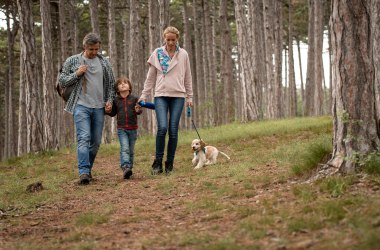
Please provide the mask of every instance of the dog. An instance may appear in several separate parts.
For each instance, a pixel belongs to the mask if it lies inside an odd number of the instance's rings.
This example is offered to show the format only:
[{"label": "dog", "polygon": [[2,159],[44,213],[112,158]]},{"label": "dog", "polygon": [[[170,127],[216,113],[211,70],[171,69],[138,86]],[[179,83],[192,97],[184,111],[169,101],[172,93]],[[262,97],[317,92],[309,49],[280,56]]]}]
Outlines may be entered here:
[{"label": "dog", "polygon": [[230,157],[226,154],[220,151],[215,147],[211,146],[206,146],[205,142],[203,140],[199,139],[194,139],[191,145],[194,152],[194,158],[192,159],[192,163],[194,167],[194,169],[199,169],[203,167],[208,165],[215,164],[219,153],[226,157],[230,161]]}]

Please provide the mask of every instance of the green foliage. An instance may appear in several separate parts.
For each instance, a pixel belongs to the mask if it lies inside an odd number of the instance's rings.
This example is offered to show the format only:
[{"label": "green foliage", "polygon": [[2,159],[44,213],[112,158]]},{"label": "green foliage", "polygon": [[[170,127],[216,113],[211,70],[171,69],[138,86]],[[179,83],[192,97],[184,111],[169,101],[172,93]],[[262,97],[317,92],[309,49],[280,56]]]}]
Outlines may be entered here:
[{"label": "green foliage", "polygon": [[365,171],[370,174],[373,174],[380,175],[380,152],[374,152],[368,155],[364,164],[364,171]]},{"label": "green foliage", "polygon": [[346,177],[330,177],[323,180],[320,186],[321,187],[321,191],[326,192],[327,192],[333,197],[338,197],[344,194],[347,188],[354,183],[356,177],[350,176]]}]

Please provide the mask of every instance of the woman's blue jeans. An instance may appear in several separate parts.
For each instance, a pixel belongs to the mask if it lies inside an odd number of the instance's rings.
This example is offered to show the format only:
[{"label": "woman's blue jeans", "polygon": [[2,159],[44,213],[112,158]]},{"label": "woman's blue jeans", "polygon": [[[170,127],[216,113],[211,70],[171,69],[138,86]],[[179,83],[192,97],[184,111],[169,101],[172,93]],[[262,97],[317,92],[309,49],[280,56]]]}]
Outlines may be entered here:
[{"label": "woman's blue jeans", "polygon": [[178,139],[178,135],[179,123],[181,115],[185,102],[185,98],[177,97],[155,97],[154,102],[158,128],[156,138],[156,159],[162,159],[164,154],[165,146],[165,139],[167,131],[169,136],[167,151],[167,162],[173,162],[175,156],[177,145]]},{"label": "woman's blue jeans", "polygon": [[79,175],[83,174],[87,174],[91,173],[91,170],[99,148],[101,142],[102,134],[104,123],[104,108],[90,108],[77,104],[75,107],[73,115],[76,129],[77,145],[77,156]]},{"label": "woman's blue jeans", "polygon": [[117,131],[120,144],[120,165],[122,168],[125,167],[133,168],[134,156],[134,149],[137,138],[137,131],[136,129],[132,130],[122,129],[118,129]]}]

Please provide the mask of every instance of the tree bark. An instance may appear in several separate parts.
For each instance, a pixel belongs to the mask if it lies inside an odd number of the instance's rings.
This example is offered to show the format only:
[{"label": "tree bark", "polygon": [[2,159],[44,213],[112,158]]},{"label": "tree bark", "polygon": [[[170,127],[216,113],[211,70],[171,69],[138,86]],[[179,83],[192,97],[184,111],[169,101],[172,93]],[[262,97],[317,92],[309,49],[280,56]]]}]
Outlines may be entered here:
[{"label": "tree bark", "polygon": [[352,173],[360,169],[361,164],[367,155],[380,149],[379,126],[377,119],[375,107],[375,94],[374,69],[371,57],[370,37],[371,33],[369,10],[365,4],[360,0],[344,1],[334,0],[332,4],[332,14],[330,18],[333,54],[333,81],[335,85],[333,93],[333,129],[334,135],[332,159],[327,163],[328,168],[322,173],[327,174],[332,174],[337,173],[341,174]]},{"label": "tree bark", "polygon": [[[21,59],[20,62],[20,70],[19,93],[19,100],[18,123],[18,129],[17,156],[21,156],[27,152],[27,144],[26,146],[27,138],[27,129],[25,129],[25,125],[27,124],[26,103],[26,85],[25,81],[26,77],[24,65],[24,64]],[[22,46],[20,46],[20,59],[25,57],[25,48]],[[24,40],[23,39],[23,35],[21,31],[20,33],[20,41]]]},{"label": "tree bark", "polygon": [[284,105],[282,93],[283,92],[282,83],[282,58],[283,40],[282,35],[283,37],[283,31],[282,4],[284,4],[280,1],[274,1],[274,17],[275,23],[274,27],[275,27],[274,33],[275,35],[274,39],[275,43],[275,67],[274,74],[275,72],[274,85],[274,95],[273,99],[274,103],[273,102],[274,110],[274,118],[280,118],[284,117]]},{"label": "tree bark", "polygon": [[373,51],[372,54],[372,58],[374,66],[375,80],[374,78],[375,84],[375,92],[376,108],[377,120],[380,125],[380,55],[380,33],[378,32],[380,29],[380,2],[378,1],[371,1],[371,39]]},{"label": "tree bark", "polygon": [[159,5],[160,21],[160,28],[161,32],[167,27],[169,26],[170,22],[170,14],[169,10],[170,0],[158,0]]},{"label": "tree bark", "polygon": [[90,13],[91,21],[92,32],[96,33],[100,35],[99,23],[98,12],[98,0],[89,0]]},{"label": "tree bark", "polygon": [[288,29],[288,37],[289,39],[288,44],[289,52],[288,59],[289,69],[288,67],[289,73],[289,79],[288,98],[289,96],[288,103],[288,116],[290,117],[294,117],[296,116],[297,108],[297,104],[296,85],[295,80],[294,65],[293,44],[293,18],[292,20],[293,12],[293,5],[292,0],[290,0],[289,5],[289,11],[288,16],[289,14]]},{"label": "tree bark", "polygon": [[314,38],[315,43],[314,54],[314,71],[315,77],[314,75],[315,82],[314,105],[313,103],[314,109],[314,115],[318,116],[323,114],[323,91],[322,87],[323,79],[322,51],[323,47],[323,0],[314,1]]},{"label": "tree bark", "polygon": [[55,76],[52,62],[53,60],[52,48],[51,29],[51,18],[50,5],[49,0],[40,0],[40,6],[42,29],[42,67],[43,99],[44,113],[43,111],[44,134],[44,142],[43,142],[45,150],[56,148],[58,147],[58,143],[57,132],[55,129],[56,123],[56,109],[55,105],[56,103],[52,95],[55,94],[54,86],[53,81],[54,83],[54,75]]},{"label": "tree bark", "polygon": [[274,90],[275,86],[274,79],[274,70],[273,60],[274,62],[273,53],[274,49],[273,44],[274,44],[273,29],[273,22],[272,22],[274,18],[273,13],[273,0],[263,0],[264,6],[263,4],[264,22],[264,34],[266,46],[265,53],[266,57],[265,58],[266,69],[267,81],[267,89],[266,96],[267,102],[266,106],[267,110],[266,118],[275,118],[275,109],[274,104],[275,106],[274,95],[275,95]]},{"label": "tree bark", "polygon": [[[151,53],[153,52],[155,48],[159,47],[161,45],[162,37],[162,32],[160,28],[160,13],[156,10],[159,9],[159,4],[157,0],[150,0],[149,3],[148,7],[149,11],[149,52]],[[156,119],[155,112],[145,112],[144,116],[148,117],[147,118],[148,130],[149,130],[151,134],[156,134],[157,130],[157,124]],[[152,88],[151,92],[151,96],[154,96],[154,91]]]},{"label": "tree bark", "polygon": [[[8,47],[7,52],[7,59],[8,63],[7,70],[7,79],[5,83],[5,103],[6,119],[4,119],[5,125],[5,136],[4,140],[5,142],[4,147],[5,151],[3,155],[6,158],[16,156],[17,150],[17,143],[14,139],[16,132],[14,124],[16,119],[15,108],[16,106],[13,100],[14,94],[14,87],[15,75],[14,71],[15,53],[14,54],[15,46],[15,41],[19,28],[19,23],[16,18],[17,6],[13,3],[6,12],[7,34]],[[13,22],[12,29],[10,24],[11,22],[11,18]]]},{"label": "tree bark", "polygon": [[234,93],[233,65],[232,56],[232,43],[231,32],[230,27],[228,21],[228,13],[227,0],[220,0],[220,7],[219,14],[221,35],[220,38],[221,49],[220,62],[220,67],[221,83],[223,87],[223,104],[225,108],[223,112],[223,123],[227,123],[232,122],[235,118],[235,113],[234,106],[235,108]]},{"label": "tree bark", "polygon": [[314,39],[315,39],[314,32],[315,34],[314,15],[314,0],[309,0],[308,2],[309,12],[308,10],[309,15],[308,30],[308,53],[307,70],[306,74],[305,99],[305,108],[304,113],[309,116],[314,114],[314,107],[315,75],[314,71],[315,63],[314,64],[315,57],[314,45],[315,43]]},{"label": "tree bark", "polygon": [[43,129],[41,117],[40,96],[39,86],[38,85],[36,52],[35,39],[33,25],[32,7],[31,2],[27,1],[17,0],[21,31],[23,35],[21,41],[21,45],[25,51],[24,57],[20,59],[24,65],[23,68],[25,70],[26,94],[27,124],[26,128],[27,130],[27,152],[40,152],[43,148],[42,142],[43,138]]},{"label": "tree bark", "polygon": [[195,111],[193,115],[195,116],[195,120],[197,120],[199,124],[204,125],[206,120],[205,115],[205,109],[203,104],[206,100],[205,92],[203,88],[204,86],[204,72],[202,56],[202,45],[201,43],[202,37],[200,32],[202,19],[201,14],[201,7],[199,1],[201,0],[193,0],[193,6],[194,28],[194,35],[195,41],[194,39],[195,60],[196,70],[194,74],[197,77],[192,77],[196,82],[197,87],[194,91],[194,95],[199,97],[195,99]]}]

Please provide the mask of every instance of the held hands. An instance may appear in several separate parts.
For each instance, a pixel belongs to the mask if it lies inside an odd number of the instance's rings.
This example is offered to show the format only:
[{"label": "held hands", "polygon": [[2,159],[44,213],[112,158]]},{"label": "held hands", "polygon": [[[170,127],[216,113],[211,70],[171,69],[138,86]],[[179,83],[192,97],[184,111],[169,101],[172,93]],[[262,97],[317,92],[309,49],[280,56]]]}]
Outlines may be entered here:
[{"label": "held hands", "polygon": [[112,109],[112,103],[108,102],[105,104],[105,112],[107,113],[111,113]]}]

